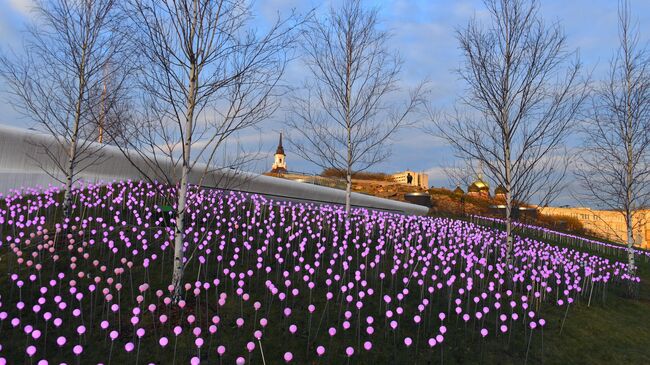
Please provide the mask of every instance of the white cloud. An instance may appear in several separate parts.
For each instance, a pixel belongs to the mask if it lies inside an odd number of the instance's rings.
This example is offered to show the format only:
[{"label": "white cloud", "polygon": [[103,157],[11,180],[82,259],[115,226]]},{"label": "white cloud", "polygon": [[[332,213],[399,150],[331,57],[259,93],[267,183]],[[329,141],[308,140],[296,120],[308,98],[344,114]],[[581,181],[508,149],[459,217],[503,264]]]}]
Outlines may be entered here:
[{"label": "white cloud", "polygon": [[34,4],[33,0],[8,0],[9,7],[14,11],[24,16],[29,16]]}]

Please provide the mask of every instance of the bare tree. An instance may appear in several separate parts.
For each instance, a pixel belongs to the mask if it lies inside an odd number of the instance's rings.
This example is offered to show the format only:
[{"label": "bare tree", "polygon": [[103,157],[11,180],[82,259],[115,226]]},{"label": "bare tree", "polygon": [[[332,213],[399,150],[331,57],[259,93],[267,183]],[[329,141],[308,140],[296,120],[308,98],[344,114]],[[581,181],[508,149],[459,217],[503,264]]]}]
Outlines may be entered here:
[{"label": "bare tree", "polygon": [[389,34],[378,29],[378,15],[376,9],[364,10],[360,0],[347,1],[340,9],[330,9],[329,15],[320,20],[311,22],[306,30],[303,46],[311,78],[305,85],[305,96],[294,95],[288,126],[295,134],[288,139],[300,156],[324,169],[332,168],[346,172],[346,202],[345,211],[349,214],[352,180],[353,174],[364,171],[386,159],[390,153],[386,145],[390,137],[402,126],[421,103],[423,84],[411,91],[406,105],[400,108],[394,107],[389,100],[398,90],[398,79],[401,63],[397,55],[388,50]]},{"label": "bare tree", "polygon": [[626,237],[619,238],[627,243],[628,253],[628,270],[631,275],[635,274],[634,235],[644,222],[645,218],[642,211],[650,206],[650,66],[646,49],[638,45],[638,32],[632,24],[630,4],[624,0],[619,6],[619,48],[611,62],[608,79],[599,86],[591,99],[590,113],[582,129],[584,140],[576,176],[584,192],[583,197],[594,206],[620,212],[624,217],[626,228]]},{"label": "bare tree", "polygon": [[246,25],[252,18],[250,4],[245,0],[181,0],[173,1],[144,0],[131,2],[131,13],[138,30],[138,51],[142,58],[141,84],[144,95],[139,123],[125,133],[128,137],[119,147],[147,179],[163,181],[177,188],[174,235],[174,264],[172,283],[175,289],[175,299],[179,296],[184,268],[185,215],[188,204],[189,176],[198,163],[203,163],[199,186],[218,158],[218,152],[228,140],[239,131],[253,127],[269,117],[277,108],[277,97],[281,92],[279,85],[291,49],[294,28],[298,25],[293,14],[287,19],[279,19],[261,36]]},{"label": "bare tree", "polygon": [[586,84],[579,81],[580,64],[576,62],[564,69],[563,65],[572,55],[565,50],[565,36],[558,24],[546,25],[538,15],[539,3],[534,0],[484,0],[492,22],[485,27],[474,18],[467,27],[458,31],[457,36],[465,60],[458,73],[468,87],[467,95],[461,98],[460,103],[467,113],[455,112],[434,120],[433,127],[428,130],[444,138],[455,150],[458,157],[480,162],[491,180],[505,187],[506,199],[507,262],[512,259],[513,240],[512,235],[512,214],[517,202],[527,202],[543,187],[557,187],[565,174],[557,169],[555,154],[569,131],[574,118],[586,96],[587,90]]},{"label": "bare tree", "polygon": [[[105,112],[110,113],[115,105],[124,97],[124,87],[128,73],[121,67],[114,67],[107,72],[108,64],[121,65],[128,64],[128,43],[125,38],[124,17],[115,0],[56,0],[36,2],[34,9],[36,17],[34,24],[29,30],[23,57],[14,63],[8,55],[0,58],[2,75],[9,85],[15,107],[29,119],[35,121],[41,130],[55,136],[55,142],[51,145],[41,145],[42,153],[53,161],[58,171],[44,170],[52,177],[66,184],[63,207],[65,217],[71,216],[72,200],[71,189],[79,174],[100,159],[99,147],[91,142],[95,138],[90,138],[96,129],[98,115],[94,112],[102,102]],[[95,92],[108,79],[113,80],[113,88],[102,96]],[[64,159],[59,151],[66,151]],[[43,157],[32,157],[37,161]],[[66,177],[62,181],[60,175]]]}]

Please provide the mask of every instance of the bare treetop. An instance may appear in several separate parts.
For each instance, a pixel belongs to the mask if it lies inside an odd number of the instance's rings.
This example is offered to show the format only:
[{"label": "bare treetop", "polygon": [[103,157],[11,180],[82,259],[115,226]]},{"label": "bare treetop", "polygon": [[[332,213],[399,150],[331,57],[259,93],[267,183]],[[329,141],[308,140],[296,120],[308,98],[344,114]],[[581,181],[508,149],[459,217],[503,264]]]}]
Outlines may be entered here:
[{"label": "bare treetop", "polygon": [[[142,35],[136,39],[142,60],[141,75],[143,98],[141,121],[126,133],[132,140],[129,144],[132,151],[148,152],[140,155],[156,170],[160,159],[170,161],[180,166],[185,158],[191,167],[203,161],[208,166],[216,162],[217,150],[223,150],[226,141],[240,131],[254,127],[274,113],[286,88],[280,82],[287,62],[292,56],[294,31],[300,22],[293,13],[286,18],[279,18],[262,34],[248,24],[253,17],[249,1],[188,1],[162,2],[150,1],[133,1],[133,20]],[[157,177],[173,185],[180,177],[172,171],[158,171]],[[184,141],[193,145],[192,156],[185,156]],[[236,167],[246,162],[236,158],[228,167]],[[187,114],[191,103],[191,115]],[[192,123],[186,123],[189,117]]]},{"label": "bare treetop", "polygon": [[584,142],[581,152],[576,176],[582,188],[579,198],[593,206],[616,211],[621,213],[626,223],[626,237],[618,237],[628,244],[628,268],[631,273],[635,273],[634,249],[635,239],[646,218],[642,210],[650,208],[650,61],[646,48],[639,45],[638,32],[633,25],[631,17],[631,9],[627,1],[622,1],[619,5],[619,39],[620,45],[610,64],[610,73],[607,79],[595,88],[582,130]]},{"label": "bare treetop", "polygon": [[[256,125],[271,116],[278,106],[278,96],[283,93],[279,83],[291,52],[296,27],[300,24],[294,14],[285,19],[278,18],[265,33],[259,33],[247,24],[253,17],[248,0],[180,0],[176,1],[134,0],[130,5],[135,32],[133,38],[141,58],[140,77],[143,100],[141,116],[131,129],[124,132],[121,149],[126,157],[148,180],[161,180],[175,188],[174,264],[172,278],[175,301],[180,298],[182,277],[186,263],[194,256],[185,254],[186,212],[188,199],[192,199],[190,183],[201,186],[209,171],[226,170],[222,177],[229,177],[237,171],[228,166],[214,166],[217,151],[224,148],[226,142],[238,132]],[[224,188],[227,179],[219,177],[220,181],[210,181],[211,185]],[[189,181],[192,172],[201,176],[197,181]],[[199,162],[204,163],[203,171],[193,171]],[[134,162],[145,161],[146,167]]]},{"label": "bare treetop", "polygon": [[[516,200],[527,201],[542,186],[556,186],[555,173],[564,176],[564,166],[555,154],[571,128],[575,116],[586,94],[585,84],[579,80],[580,62],[575,62],[565,67],[574,54],[566,50],[566,39],[558,24],[545,24],[538,15],[539,5],[537,1],[512,0],[502,1],[490,0],[485,2],[492,19],[486,27],[474,18],[467,27],[457,32],[461,50],[465,57],[462,67],[457,71],[467,86],[468,93],[460,98],[463,110],[436,120],[443,122],[436,131],[455,147],[460,157],[481,161],[491,179],[502,185],[511,184],[510,190]],[[509,146],[509,158],[504,159],[504,146]],[[511,176],[505,177],[509,168]],[[510,167],[506,169],[506,160]]]},{"label": "bare treetop", "polygon": [[[79,174],[89,166],[98,162],[102,155],[97,151],[102,147],[90,143],[97,139],[98,121],[108,113],[115,115],[114,110],[117,105],[122,105],[127,93],[125,86],[128,79],[131,50],[125,36],[128,32],[124,15],[116,0],[36,1],[34,12],[36,16],[26,39],[24,57],[15,62],[6,56],[1,58],[2,74],[9,84],[15,107],[30,120],[36,122],[39,129],[54,136],[57,147],[49,145],[36,146],[39,153],[54,162],[58,171],[45,171],[54,178],[66,183],[66,195],[64,201],[66,217],[70,214],[70,191]],[[97,92],[110,83],[111,87],[105,92]],[[43,156],[32,156],[38,165]],[[60,156],[55,151],[66,150],[66,156]],[[66,177],[61,179],[59,173]]]},{"label": "bare treetop", "polygon": [[562,161],[561,147],[587,94],[586,82],[579,80],[580,62],[570,63],[573,53],[566,51],[566,39],[559,24],[545,24],[539,14],[539,2],[534,0],[484,0],[490,16],[490,23],[483,25],[473,18],[466,28],[458,30],[457,37],[464,58],[458,73],[467,86],[467,93],[461,99],[456,112],[441,117],[431,113],[434,126],[431,132],[444,138],[454,149],[459,158],[481,162],[490,180],[504,187],[506,194],[506,228],[508,239],[508,258],[512,252],[511,215],[514,207],[521,202],[527,202],[535,195],[540,195],[544,205],[557,194],[565,175],[567,163]]},{"label": "bare treetop", "polygon": [[345,211],[349,211],[349,201],[351,178],[354,173],[366,170],[387,159],[390,154],[387,143],[392,135],[407,122],[407,117],[414,112],[422,100],[423,84],[411,91],[405,105],[395,105],[391,98],[399,90],[398,86],[401,61],[397,53],[389,48],[390,34],[380,30],[377,9],[365,10],[359,0],[345,2],[340,8],[332,8],[326,18],[310,22],[304,36],[303,47],[307,66],[311,75],[300,94],[294,96],[288,125],[294,133],[290,141],[299,155],[324,169],[333,168],[346,172],[348,186]]}]

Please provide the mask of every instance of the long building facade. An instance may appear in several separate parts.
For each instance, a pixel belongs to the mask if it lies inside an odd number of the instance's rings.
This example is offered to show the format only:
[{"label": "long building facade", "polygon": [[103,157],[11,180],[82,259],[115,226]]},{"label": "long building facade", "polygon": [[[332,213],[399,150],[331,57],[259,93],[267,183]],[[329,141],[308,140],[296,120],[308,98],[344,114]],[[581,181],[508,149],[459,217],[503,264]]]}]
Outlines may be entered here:
[{"label": "long building facade", "polygon": [[423,172],[417,172],[409,170],[399,173],[393,174],[392,176],[395,182],[409,185],[413,186],[417,186],[425,190],[429,188],[428,179],[428,175]]},{"label": "long building facade", "polygon": [[[626,243],[627,231],[624,216],[620,212],[577,207],[546,207],[544,208],[539,208],[540,213],[549,216],[558,216],[571,217],[578,220],[582,223],[583,227],[597,236],[603,237],[615,242]],[[650,248],[650,225],[648,221],[650,218],[650,210],[645,210],[638,213],[634,223],[635,227],[634,237],[635,239],[635,246],[646,249]]]}]

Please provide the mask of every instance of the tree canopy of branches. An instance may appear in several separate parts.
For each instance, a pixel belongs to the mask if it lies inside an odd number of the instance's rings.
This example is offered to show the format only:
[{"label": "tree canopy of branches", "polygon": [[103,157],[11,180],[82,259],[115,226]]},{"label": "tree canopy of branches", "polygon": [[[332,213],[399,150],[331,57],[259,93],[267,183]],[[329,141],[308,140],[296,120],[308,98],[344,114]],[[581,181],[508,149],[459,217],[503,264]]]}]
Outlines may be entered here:
[{"label": "tree canopy of branches", "polygon": [[[36,2],[34,10],[35,17],[34,24],[29,30],[23,54],[15,60],[7,55],[0,58],[1,73],[8,84],[17,110],[36,123],[39,129],[54,136],[56,141],[54,145],[37,145],[40,154],[53,161],[58,171],[43,170],[54,178],[66,184],[63,210],[66,218],[70,216],[72,203],[71,189],[79,174],[101,158],[100,147],[91,142],[96,140],[98,121],[106,115],[114,115],[113,110],[125,97],[124,87],[128,74],[121,65],[126,64],[130,54],[125,35],[124,17],[115,0],[55,0]],[[102,89],[110,79],[112,87],[104,92],[96,92]],[[31,156],[37,163],[44,157]],[[59,155],[62,150],[66,151],[65,157]]]},{"label": "tree canopy of branches", "polygon": [[331,8],[327,17],[310,22],[305,33],[303,45],[306,63],[312,77],[306,82],[304,93],[302,89],[293,98],[288,126],[294,133],[290,140],[298,155],[324,169],[330,168],[345,171],[346,179],[346,213],[350,212],[352,175],[364,171],[387,159],[390,153],[387,144],[391,136],[408,121],[409,117],[421,103],[423,84],[412,90],[405,105],[399,107],[392,104],[390,99],[398,90],[398,78],[401,66],[399,57],[388,49],[389,34],[378,29],[379,22],[377,10],[364,10],[360,0],[345,1],[339,9]]},{"label": "tree canopy of branches", "polygon": [[428,130],[445,139],[455,150],[458,157],[481,163],[490,180],[506,188],[506,227],[508,240],[507,257],[512,258],[512,214],[516,202],[526,202],[545,188],[550,197],[564,178],[566,169],[557,167],[558,160],[555,154],[562,145],[574,119],[587,94],[587,85],[579,79],[580,63],[569,63],[572,53],[566,51],[566,39],[558,24],[545,24],[539,15],[539,3],[534,0],[484,0],[490,16],[490,24],[484,25],[474,18],[467,27],[458,31],[457,36],[464,61],[458,71],[460,77],[467,85],[467,94],[461,98],[458,109],[467,110],[463,113],[458,111],[442,116],[431,114],[434,127]]},{"label": "tree canopy of branches", "polygon": [[[199,162],[205,163],[198,186],[214,164],[218,149],[238,131],[253,127],[270,116],[277,108],[277,97],[282,92],[279,83],[292,47],[294,31],[298,24],[294,15],[284,19],[278,18],[263,35],[247,26],[253,16],[247,0],[179,0],[175,1],[141,0],[131,2],[132,19],[138,30],[135,34],[141,61],[142,113],[131,129],[126,131],[121,149],[130,161],[144,161],[147,169],[140,167],[142,173],[151,179],[160,180],[177,187],[175,212],[173,285],[178,293],[186,259],[184,255],[185,219],[190,174]],[[170,170],[166,167],[170,162],[174,167]]]},{"label": "tree canopy of branches", "polygon": [[582,198],[599,208],[618,211],[623,215],[626,226],[626,237],[619,237],[628,244],[628,266],[630,273],[635,274],[634,250],[635,234],[645,219],[641,210],[646,209],[650,206],[650,66],[647,51],[639,45],[638,34],[633,27],[629,3],[625,1],[619,5],[619,48],[611,62],[608,78],[598,86],[592,96],[588,115],[582,129],[584,140],[576,176],[582,188]]}]

